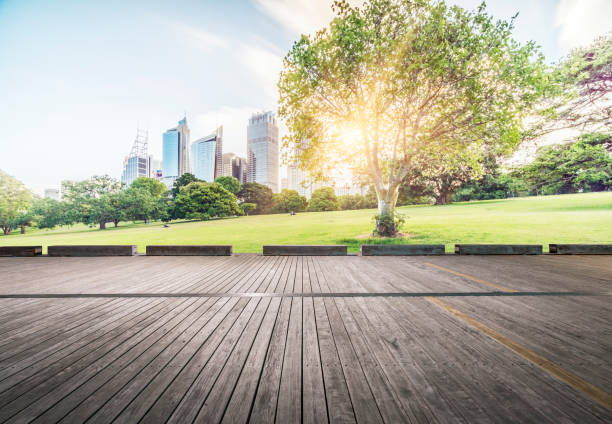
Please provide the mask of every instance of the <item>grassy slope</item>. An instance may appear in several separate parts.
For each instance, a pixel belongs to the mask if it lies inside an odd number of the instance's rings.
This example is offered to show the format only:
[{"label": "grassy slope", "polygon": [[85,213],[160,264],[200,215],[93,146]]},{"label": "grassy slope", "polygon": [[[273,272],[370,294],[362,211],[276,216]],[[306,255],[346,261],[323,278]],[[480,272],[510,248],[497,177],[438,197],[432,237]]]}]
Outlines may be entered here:
[{"label": "grassy slope", "polygon": [[[572,243],[612,242],[612,192],[608,192],[459,203],[445,206],[421,206],[403,207],[399,210],[408,217],[403,231],[411,235],[408,239],[374,240],[385,243],[444,243],[451,252],[453,243]],[[351,251],[357,251],[359,246],[368,240],[355,237],[367,234],[372,231],[374,210],[331,212],[255,216],[200,222],[177,222],[164,229],[160,223],[147,224],[120,224],[120,228],[111,228],[101,231],[80,225],[52,230],[28,229],[28,234],[22,235],[15,231],[9,236],[0,236],[0,245],[103,244],[137,244],[142,253],[147,244],[233,244],[235,252],[260,252],[262,244],[348,244]]]}]

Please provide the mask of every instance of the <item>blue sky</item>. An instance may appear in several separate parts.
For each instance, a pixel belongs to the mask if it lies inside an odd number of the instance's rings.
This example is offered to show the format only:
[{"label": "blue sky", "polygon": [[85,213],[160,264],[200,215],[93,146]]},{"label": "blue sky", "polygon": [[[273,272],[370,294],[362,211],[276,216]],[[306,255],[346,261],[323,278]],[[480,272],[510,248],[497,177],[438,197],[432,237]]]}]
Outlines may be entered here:
[{"label": "blue sky", "polygon": [[[311,32],[323,26],[331,17],[330,0],[134,1],[0,0],[0,168],[18,178],[39,194],[47,187],[58,187],[63,179],[83,179],[95,174],[107,174],[119,178],[123,158],[129,151],[138,126],[149,131],[149,151],[160,159],[162,132],[173,126],[186,112],[193,140],[211,132],[217,123],[225,126],[225,151],[246,154],[246,122],[251,113],[276,108],[275,84],[283,56],[301,32]],[[548,60],[553,63],[574,46],[586,43],[610,28],[607,18],[612,15],[612,0],[490,0],[487,11],[504,20],[519,11],[514,37],[523,42],[532,39],[541,45]],[[467,9],[477,7],[479,0],[455,0]]]}]

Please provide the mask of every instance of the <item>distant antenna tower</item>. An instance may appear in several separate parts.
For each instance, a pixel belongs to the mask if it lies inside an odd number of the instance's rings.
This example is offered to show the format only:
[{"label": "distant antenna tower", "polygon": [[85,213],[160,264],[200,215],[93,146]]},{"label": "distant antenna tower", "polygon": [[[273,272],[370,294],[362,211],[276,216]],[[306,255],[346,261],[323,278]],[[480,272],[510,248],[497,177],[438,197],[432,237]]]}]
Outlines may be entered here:
[{"label": "distant antenna tower", "polygon": [[137,127],[137,132],[129,157],[147,157],[148,153],[148,130],[142,130]]}]

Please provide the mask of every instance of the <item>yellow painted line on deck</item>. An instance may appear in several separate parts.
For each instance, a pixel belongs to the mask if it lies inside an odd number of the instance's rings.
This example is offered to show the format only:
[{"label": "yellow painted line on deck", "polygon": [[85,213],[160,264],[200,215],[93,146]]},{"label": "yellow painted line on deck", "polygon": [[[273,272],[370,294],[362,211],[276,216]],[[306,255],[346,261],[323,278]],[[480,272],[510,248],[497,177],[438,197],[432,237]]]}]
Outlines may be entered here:
[{"label": "yellow painted line on deck", "polygon": [[519,290],[512,289],[501,285],[484,280],[465,274],[437,265],[433,264],[434,263],[425,262],[425,264],[432,267],[464,278],[470,280],[498,289],[505,292],[519,292]]},{"label": "yellow painted line on deck", "polygon": [[586,381],[580,377],[576,375],[530,350],[511,339],[499,333],[473,318],[469,316],[437,298],[430,297],[426,297],[427,300],[437,305],[473,327],[479,330],[517,354],[538,366],[553,376],[579,391],[583,393],[610,410],[612,410],[612,395]]}]

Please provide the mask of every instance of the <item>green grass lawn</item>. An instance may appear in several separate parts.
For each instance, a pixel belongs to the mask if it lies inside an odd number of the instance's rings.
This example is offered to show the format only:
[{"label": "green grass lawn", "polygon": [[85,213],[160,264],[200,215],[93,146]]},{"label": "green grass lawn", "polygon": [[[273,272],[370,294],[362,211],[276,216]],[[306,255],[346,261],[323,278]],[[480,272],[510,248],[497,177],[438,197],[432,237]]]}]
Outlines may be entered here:
[{"label": "green grass lawn", "polygon": [[169,228],[163,228],[162,223],[142,224],[122,223],[119,227],[100,230],[81,225],[51,230],[28,229],[26,235],[21,235],[18,230],[7,236],[0,236],[0,245],[99,244],[136,244],[143,253],[147,244],[232,244],[235,252],[261,252],[263,244],[347,244],[350,251],[359,251],[359,245],[370,242],[381,243],[444,243],[450,252],[454,243],[542,243],[547,250],[547,243],[612,243],[612,192],[605,192],[459,203],[443,206],[412,206],[398,208],[407,217],[403,232],[408,234],[407,238],[367,240],[372,230],[374,210],[326,212],[254,216],[207,221],[171,223]]}]

